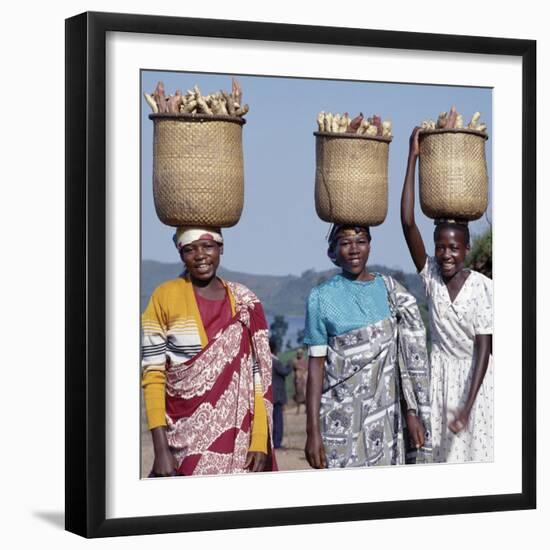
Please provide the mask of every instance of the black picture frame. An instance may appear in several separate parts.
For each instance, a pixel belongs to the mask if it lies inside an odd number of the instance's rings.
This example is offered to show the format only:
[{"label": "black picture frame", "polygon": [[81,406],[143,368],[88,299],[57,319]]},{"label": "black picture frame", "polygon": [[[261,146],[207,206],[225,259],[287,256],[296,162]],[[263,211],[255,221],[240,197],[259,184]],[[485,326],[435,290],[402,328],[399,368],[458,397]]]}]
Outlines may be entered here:
[{"label": "black picture frame", "polygon": [[[526,40],[250,22],[106,13],[84,13],[66,20],[66,400],[66,529],[84,537],[99,537],[362,520],[527,509],[536,508],[536,184],[536,41]],[[298,507],[112,519],[106,519],[106,333],[106,155],[105,148],[106,126],[106,34],[110,31],[336,45],[346,45],[413,50],[504,55],[520,58],[522,63],[522,350],[522,488],[521,493],[436,499]]]}]

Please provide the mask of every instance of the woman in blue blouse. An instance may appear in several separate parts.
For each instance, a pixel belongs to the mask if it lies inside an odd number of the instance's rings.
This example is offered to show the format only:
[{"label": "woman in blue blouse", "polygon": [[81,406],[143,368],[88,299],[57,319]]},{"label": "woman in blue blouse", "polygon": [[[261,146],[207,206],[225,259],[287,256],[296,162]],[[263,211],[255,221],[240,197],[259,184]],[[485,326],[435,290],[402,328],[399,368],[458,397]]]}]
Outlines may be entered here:
[{"label": "woman in blue blouse", "polygon": [[392,278],[367,271],[371,237],[369,228],[335,225],[329,236],[328,256],[342,271],[313,289],[310,294],[307,308],[305,342],[309,347],[307,398],[307,425],[306,458],[313,468],[401,464],[405,462],[403,429],[406,424],[417,462],[429,460],[431,449],[429,426],[429,379],[424,326],[414,297]]}]

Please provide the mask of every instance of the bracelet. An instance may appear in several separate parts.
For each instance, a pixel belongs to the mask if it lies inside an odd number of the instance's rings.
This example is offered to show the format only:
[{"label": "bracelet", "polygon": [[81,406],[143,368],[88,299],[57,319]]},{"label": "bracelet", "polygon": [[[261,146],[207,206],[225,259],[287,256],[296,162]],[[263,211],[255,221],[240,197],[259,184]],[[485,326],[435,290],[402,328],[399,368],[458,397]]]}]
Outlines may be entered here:
[{"label": "bracelet", "polygon": [[417,413],[415,409],[408,409],[407,411],[407,415],[409,415],[417,417]]}]

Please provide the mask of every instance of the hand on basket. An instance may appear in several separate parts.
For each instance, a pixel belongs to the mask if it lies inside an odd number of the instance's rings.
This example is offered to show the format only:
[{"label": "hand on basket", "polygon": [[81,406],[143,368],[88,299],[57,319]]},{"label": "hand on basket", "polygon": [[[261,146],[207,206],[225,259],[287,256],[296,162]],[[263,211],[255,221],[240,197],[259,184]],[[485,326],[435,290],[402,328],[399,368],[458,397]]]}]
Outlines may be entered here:
[{"label": "hand on basket", "polygon": [[410,148],[409,152],[410,156],[417,158],[419,155],[419,133],[421,129],[420,127],[416,126],[413,130],[413,131],[410,137]]}]

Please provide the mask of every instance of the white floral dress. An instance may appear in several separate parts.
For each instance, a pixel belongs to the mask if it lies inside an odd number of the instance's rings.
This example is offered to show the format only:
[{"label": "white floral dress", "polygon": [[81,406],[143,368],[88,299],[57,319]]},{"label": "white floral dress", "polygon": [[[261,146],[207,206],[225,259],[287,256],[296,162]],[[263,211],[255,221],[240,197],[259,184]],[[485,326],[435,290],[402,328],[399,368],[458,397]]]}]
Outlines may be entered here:
[{"label": "white floral dress", "polygon": [[475,364],[474,349],[475,335],[492,334],[492,281],[481,273],[472,270],[452,303],[434,257],[428,257],[426,264],[420,274],[428,297],[432,347],[430,356],[431,364],[431,395],[433,462],[493,461],[493,365],[490,357],[488,368],[472,409],[468,426],[456,435],[449,430],[448,425],[457,409],[463,406],[467,399]]}]

